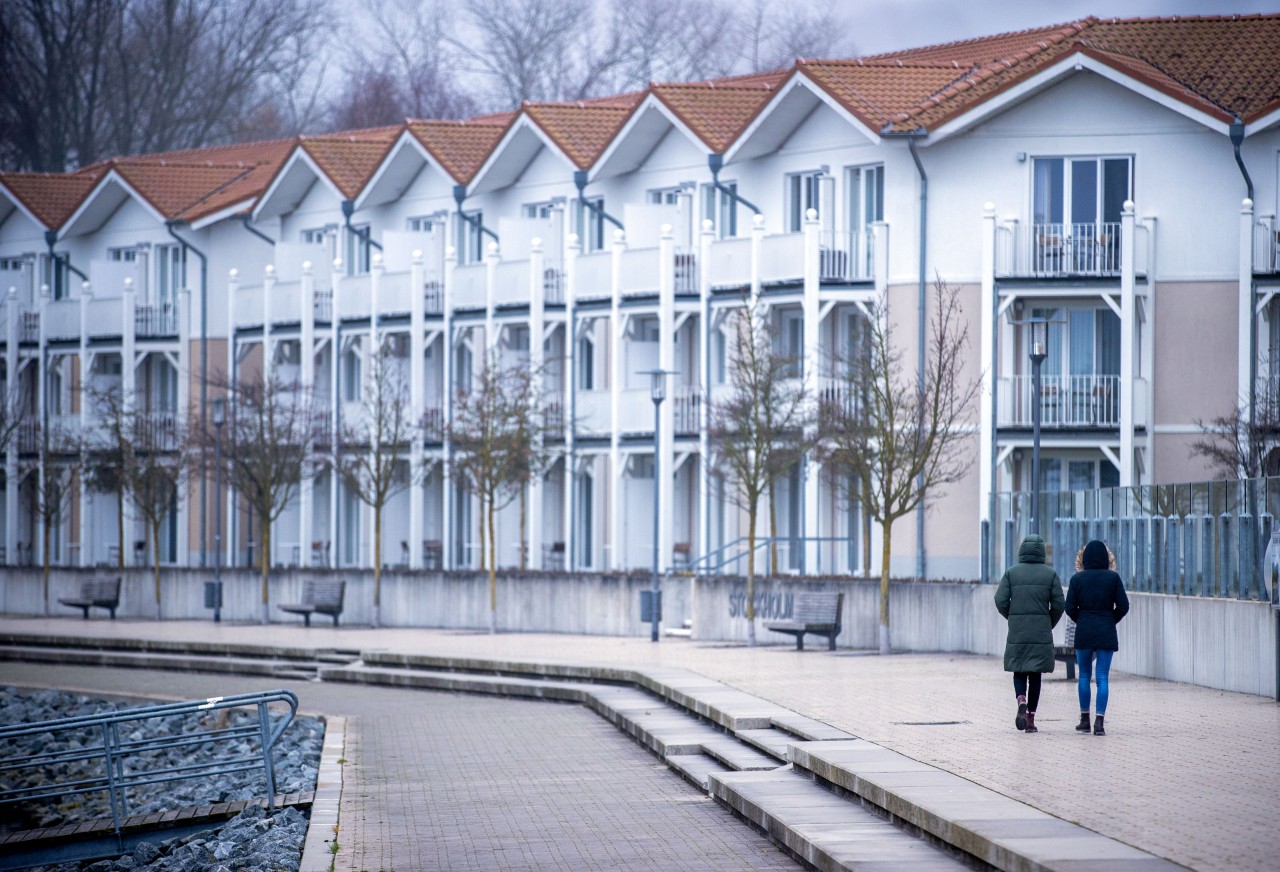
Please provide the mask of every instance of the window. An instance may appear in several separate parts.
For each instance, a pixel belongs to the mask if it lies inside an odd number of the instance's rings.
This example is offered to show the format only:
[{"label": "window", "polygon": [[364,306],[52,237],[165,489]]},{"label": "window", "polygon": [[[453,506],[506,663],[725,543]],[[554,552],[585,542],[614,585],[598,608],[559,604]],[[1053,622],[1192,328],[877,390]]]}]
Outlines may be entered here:
[{"label": "window", "polygon": [[475,264],[483,261],[484,235],[482,230],[483,224],[483,211],[475,211],[462,213],[463,220],[459,221],[457,250],[460,264]]},{"label": "window", "polygon": [[788,228],[790,232],[800,232],[803,228],[805,217],[809,209],[820,210],[820,185],[823,173],[818,171],[790,175],[786,177],[787,195]]},{"label": "window", "polygon": [[324,245],[326,242],[327,230],[323,228],[316,228],[304,229],[300,231],[300,242],[305,245]]},{"label": "window", "polygon": [[800,378],[803,374],[804,342],[804,326],[803,313],[795,311],[781,313],[779,320],[779,329],[776,335],[777,351],[787,359],[787,376],[791,378]]},{"label": "window", "polygon": [[506,329],[507,346],[511,351],[528,353],[530,347],[530,332],[528,326],[511,326]]},{"label": "window", "polygon": [[578,382],[577,387],[581,390],[595,390],[594,370],[595,344],[591,338],[584,336],[578,342],[577,364]]},{"label": "window", "polygon": [[1119,425],[1119,384],[1121,330],[1119,317],[1108,307],[1080,307],[1056,309],[1031,309],[1032,316],[1049,319],[1047,356],[1041,367],[1042,385],[1042,420],[1051,425],[1115,427]]},{"label": "window", "polygon": [[872,224],[884,220],[884,167],[880,165],[861,167],[850,167],[846,169],[846,182],[848,202],[848,227],[855,232],[861,232],[869,230]]},{"label": "window", "polygon": [[371,232],[370,225],[366,223],[358,225],[351,225],[346,232],[346,249],[344,259],[346,266],[346,274],[351,276],[368,274],[370,267],[370,253],[372,246],[369,240],[369,236]]},{"label": "window", "polygon": [[173,308],[179,291],[185,283],[185,261],[183,249],[180,245],[159,245],[156,249],[157,302],[161,305]]},{"label": "window", "polygon": [[547,201],[543,202],[524,204],[522,211],[524,217],[532,219],[541,219],[550,218],[557,209],[560,204],[558,201]]},{"label": "window", "polygon": [[727,382],[727,340],[723,329],[715,329],[712,334],[712,368],[714,376],[714,384],[722,385]]},{"label": "window", "polygon": [[433,216],[417,216],[406,219],[406,228],[408,232],[429,234],[435,232],[443,222],[439,219]]},{"label": "window", "polygon": [[52,299],[57,300],[65,299],[69,296],[70,280],[70,273],[66,260],[66,255],[58,254],[51,262],[49,254],[41,255],[41,283],[49,286]]},{"label": "window", "polygon": [[577,203],[577,226],[583,252],[588,253],[605,250],[605,237],[604,200],[601,196]]},{"label": "window", "polygon": [[343,397],[346,402],[359,402],[361,398],[361,374],[362,364],[360,346],[353,344],[347,348],[343,355],[344,359],[342,368],[343,384]]},{"label": "window", "polygon": [[653,189],[646,192],[646,203],[658,205],[673,205],[678,204],[680,195],[684,189],[680,186],[667,188]]},{"label": "window", "polygon": [[583,474],[578,479],[578,516],[579,520],[578,539],[578,558],[579,568],[590,569],[593,565],[593,477],[589,474]]},{"label": "window", "polygon": [[654,460],[652,454],[633,454],[630,459],[630,477],[633,479],[652,479],[654,476]]},{"label": "window", "polygon": [[123,248],[109,248],[107,252],[108,260],[114,262],[127,262],[132,263],[137,261],[139,253],[139,248],[132,246]]},{"label": "window", "polygon": [[[703,220],[712,220],[718,238],[723,239],[737,236],[737,215],[736,202],[730,194],[710,184],[703,184]],[[738,183],[734,182],[722,182],[723,187],[736,194]]]},{"label": "window", "polygon": [[359,561],[360,519],[361,503],[356,493],[349,488],[343,487],[342,492],[343,536],[343,559],[346,564],[353,565]]},{"label": "window", "polygon": [[659,342],[659,318],[652,316],[634,317],[631,322],[630,337],[633,341],[655,343]]},{"label": "window", "polygon": [[0,257],[0,271],[22,271],[26,265],[26,258],[22,257]]},{"label": "window", "polygon": [[[1119,487],[1119,471],[1108,459],[1067,459],[1050,457],[1041,459],[1041,490],[1047,493],[1055,493],[1069,491],[1093,490],[1099,488]],[[1030,477],[1030,465],[1028,464],[1027,473]]]},{"label": "window", "polygon": [[1052,158],[1036,158],[1033,163],[1033,222],[1038,225],[1051,224],[1093,225],[1119,222],[1124,200],[1131,198],[1131,157],[1056,157]]}]

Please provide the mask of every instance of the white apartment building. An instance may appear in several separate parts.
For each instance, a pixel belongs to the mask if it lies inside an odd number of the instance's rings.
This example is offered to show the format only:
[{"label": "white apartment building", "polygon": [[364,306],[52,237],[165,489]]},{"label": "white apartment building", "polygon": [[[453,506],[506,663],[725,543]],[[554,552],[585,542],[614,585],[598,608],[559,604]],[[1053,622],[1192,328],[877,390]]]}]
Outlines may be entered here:
[{"label": "white apartment building", "polygon": [[[644,92],[572,104],[526,104],[514,113],[116,161],[64,176],[0,175],[0,282],[8,291],[0,334],[5,378],[29,381],[31,422],[87,427],[93,412],[76,395],[85,378],[143,386],[153,415],[198,406],[203,374],[266,365],[314,390],[335,426],[357,410],[371,354],[386,346],[402,361],[414,416],[441,423],[490,350],[544,371],[557,460],[528,490],[523,538],[516,506],[499,517],[498,564],[555,570],[625,570],[651,566],[656,462],[660,563],[713,569],[742,551],[746,520],[718,473],[707,435],[708,409],[727,388],[725,317],[750,293],[765,302],[779,347],[803,359],[797,375],[816,396],[834,389],[831,366],[858,342],[867,304],[885,295],[904,360],[914,362],[935,275],[961,289],[972,347],[964,367],[983,387],[970,419],[974,457],[971,475],[894,528],[893,573],[975,578],[994,493],[1030,489],[1031,395],[1022,320],[1051,319],[1042,408],[1043,488],[1058,491],[1209,478],[1204,462],[1190,453],[1199,425],[1240,405],[1272,410],[1277,397],[1280,167],[1280,16],[1111,21],[1097,19],[849,61],[800,61],[791,69],[713,82],[654,84]],[[478,506],[452,482],[445,429],[430,425],[402,461],[420,474],[383,515],[383,562],[413,568],[478,566]],[[820,462],[809,457],[775,486],[783,570],[806,574],[878,571],[879,549]],[[372,513],[328,473],[306,480],[273,531],[273,564],[359,568],[372,562]],[[57,526],[54,563],[89,565],[109,560],[115,540],[115,500],[83,491]],[[31,562],[43,547],[29,504],[30,426],[8,448],[3,508],[5,563]],[[208,557],[211,488],[177,497],[161,558],[184,566]],[[226,560],[243,564],[251,555],[253,526],[230,494]],[[656,459],[648,369],[672,371],[660,413]],[[128,540],[153,545],[134,520]]]}]

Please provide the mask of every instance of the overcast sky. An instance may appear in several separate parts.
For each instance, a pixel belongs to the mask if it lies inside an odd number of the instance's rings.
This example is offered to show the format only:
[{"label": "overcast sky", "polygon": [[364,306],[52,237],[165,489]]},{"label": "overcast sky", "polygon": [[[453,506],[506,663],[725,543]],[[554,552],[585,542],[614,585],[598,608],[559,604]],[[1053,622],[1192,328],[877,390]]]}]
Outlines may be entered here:
[{"label": "overcast sky", "polygon": [[1280,12],[1280,0],[1253,3],[1248,0],[845,0],[842,4],[859,54],[870,54],[1070,21],[1093,15],[1100,17],[1144,17],[1182,15],[1219,15],[1237,13]]}]

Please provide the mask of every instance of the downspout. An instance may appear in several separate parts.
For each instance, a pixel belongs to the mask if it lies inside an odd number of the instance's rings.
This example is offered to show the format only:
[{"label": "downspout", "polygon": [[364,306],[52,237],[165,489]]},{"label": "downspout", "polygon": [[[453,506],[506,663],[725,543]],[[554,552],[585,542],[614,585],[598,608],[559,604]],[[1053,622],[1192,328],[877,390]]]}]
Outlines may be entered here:
[{"label": "downspout", "polygon": [[252,226],[250,215],[244,214],[239,216],[239,220],[245,230],[256,236],[270,245],[274,247],[277,242],[261,231]]},{"label": "downspout", "polygon": [[[920,128],[908,135],[908,147],[920,177],[919,253],[918,274],[918,327],[917,331],[918,347],[917,363],[918,367],[917,388],[923,393],[925,376],[926,306],[926,277],[928,178],[916,150],[916,139],[925,133]],[[917,555],[917,578],[925,579],[926,565],[925,538],[924,533],[925,505],[922,497],[916,509]],[[917,476],[917,490],[923,491],[925,482],[923,471]]]},{"label": "downspout", "polygon": [[44,236],[48,249],[48,253],[51,261],[64,263],[69,270],[77,275],[82,281],[87,282],[90,278],[71,263],[69,255],[55,253],[54,248],[58,238],[57,232],[53,230],[46,230]]},{"label": "downspout", "polygon": [[[207,428],[206,416],[207,408],[207,348],[208,296],[207,291],[208,263],[206,255],[184,238],[178,235],[175,229],[176,222],[170,221],[165,224],[168,234],[183,246],[185,266],[185,251],[194,252],[201,262],[200,277],[200,303],[201,309],[200,342],[200,406],[199,415],[200,431],[203,436]],[[201,549],[200,556],[200,566],[204,568],[206,561],[207,544],[206,537],[206,480],[203,474],[200,480],[200,494],[199,525]],[[201,438],[201,469],[207,468],[207,457],[206,440]],[[124,365],[133,365],[131,361]]]},{"label": "downspout", "polygon": [[372,239],[370,227],[359,231],[351,225],[351,220],[354,210],[354,201],[350,199],[344,199],[341,203],[341,208],[344,218],[344,225],[347,232],[356,234],[362,241],[366,260],[370,260],[370,247],[383,251],[382,245]]},{"label": "downspout", "polygon": [[575,170],[573,178],[578,191],[578,200],[579,204],[605,220],[611,223],[625,233],[625,227],[621,222],[598,205],[587,200],[584,193],[585,187],[588,181],[588,172],[584,170]]},{"label": "downspout", "polygon": [[[1256,306],[1250,305],[1250,365],[1248,395],[1248,411],[1250,424],[1255,420],[1256,408],[1257,356],[1257,315]],[[1254,198],[1254,186],[1242,157],[1241,149],[1245,135],[1245,126],[1241,119],[1237,116],[1229,126],[1229,135],[1237,164],[1246,185],[1247,196],[1252,202]],[[1256,299],[1256,283],[1251,282],[1250,301]]]},{"label": "downspout", "polygon": [[[475,228],[481,233],[489,236],[496,243],[500,245],[500,240],[498,234],[484,226],[482,218],[477,218],[467,215],[463,210],[463,204],[467,196],[466,185],[454,185],[453,193],[456,204],[456,213],[463,222]],[[460,251],[463,246],[459,246]]]},{"label": "downspout", "polygon": [[751,209],[756,216],[762,214],[761,210],[751,202],[742,197],[734,190],[720,182],[719,175],[724,163],[724,159],[722,153],[708,153],[708,165],[712,175],[712,182],[715,189],[729,197],[736,203]]}]

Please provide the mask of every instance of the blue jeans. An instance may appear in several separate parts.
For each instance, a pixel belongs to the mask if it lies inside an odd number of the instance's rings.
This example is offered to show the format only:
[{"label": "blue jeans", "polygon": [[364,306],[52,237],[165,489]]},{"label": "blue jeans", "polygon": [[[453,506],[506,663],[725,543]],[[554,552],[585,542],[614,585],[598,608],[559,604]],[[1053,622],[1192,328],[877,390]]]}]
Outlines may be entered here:
[{"label": "blue jeans", "polygon": [[1109,650],[1095,649],[1081,649],[1077,648],[1075,652],[1078,669],[1078,692],[1081,712],[1087,712],[1090,708],[1090,680],[1093,674],[1094,659],[1096,656],[1097,674],[1096,678],[1097,690],[1097,699],[1096,714],[1105,715],[1109,692],[1109,671],[1114,652]]}]

